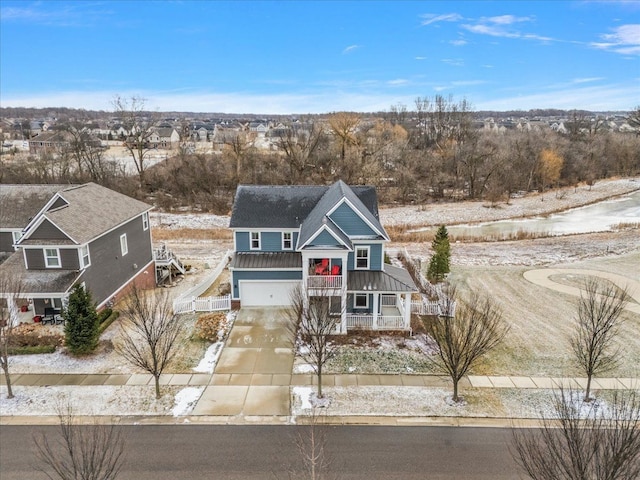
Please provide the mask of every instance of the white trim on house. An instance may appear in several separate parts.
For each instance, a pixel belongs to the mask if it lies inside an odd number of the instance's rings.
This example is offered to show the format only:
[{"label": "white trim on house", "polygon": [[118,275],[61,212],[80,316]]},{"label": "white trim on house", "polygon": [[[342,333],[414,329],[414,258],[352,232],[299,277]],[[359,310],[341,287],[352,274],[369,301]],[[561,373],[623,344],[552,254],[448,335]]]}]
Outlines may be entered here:
[{"label": "white trim on house", "polygon": [[[281,247],[283,251],[292,251],[294,247],[293,242],[293,236],[294,238],[293,232],[289,231],[282,231],[281,243]],[[289,247],[286,247],[284,243],[288,241],[289,243]],[[285,235],[289,235],[288,239],[285,238]]]},{"label": "white trim on house", "polygon": [[379,233],[386,240],[390,241],[390,239],[383,227],[382,228],[383,230],[381,231],[368,220],[357,207],[344,196],[326,213],[326,217],[330,217],[343,203],[346,203],[366,224],[374,231]]},{"label": "white trim on house", "polygon": [[[85,245],[80,246],[79,250],[78,248],[79,264],[81,269],[85,269],[91,265],[91,261],[89,248],[89,244],[85,244]],[[86,256],[83,252],[83,249],[86,249]],[[84,259],[85,255],[87,259],[86,264],[84,260]]]},{"label": "white trim on house", "polygon": [[46,220],[53,225],[56,229],[62,233],[71,241],[76,245],[80,244],[76,240],[69,235],[54,222],[44,214],[30,227],[25,228],[23,236],[20,239],[18,243],[20,244],[22,241],[27,240],[34,231]]},{"label": "white trim on house", "polygon": [[148,212],[143,212],[141,216],[142,216],[143,231],[147,231],[149,228],[149,212],[147,211]]},{"label": "white trim on house", "polygon": [[128,234],[124,233],[120,235],[120,240],[121,256],[124,256],[128,254],[128,248],[127,235]]},{"label": "white trim on house", "polygon": [[[262,243],[261,238],[261,232],[259,231],[251,231],[249,237],[249,247],[251,251],[260,251]],[[255,248],[254,245],[254,241],[257,241],[257,245]],[[254,234],[257,234],[257,238],[254,238]]]},{"label": "white trim on house", "polygon": [[[361,309],[365,308],[368,309],[369,307],[369,294],[367,293],[358,293],[354,292],[353,295],[353,308],[356,309]],[[365,298],[365,304],[363,305],[357,305],[357,301],[358,297],[362,297],[363,295]]]},{"label": "white trim on house", "polygon": [[[371,262],[371,254],[369,245],[354,245],[354,264],[353,266],[354,270],[369,270]],[[367,254],[366,254],[366,267],[362,267],[358,266],[358,259],[365,258],[365,257],[358,257],[358,250],[366,250]]]},{"label": "white trim on house", "polygon": [[14,249],[14,251],[17,251],[19,247],[18,248],[17,244],[20,239],[22,235],[22,230],[11,230],[12,238],[12,245]]},{"label": "white trim on house", "polygon": [[[61,261],[60,252],[58,248],[49,248],[45,247],[41,250],[43,250],[45,268],[58,269],[62,268]],[[56,264],[51,264],[51,260],[55,259]],[[54,255],[49,254],[49,252],[54,252]]]},{"label": "white trim on house", "polygon": [[[309,244],[322,233],[323,230],[328,232],[336,241],[345,247],[348,251],[352,251],[351,247],[343,241],[341,239],[337,238],[335,234],[328,228],[326,224],[323,224],[318,230],[311,235],[307,241],[297,247],[298,250],[301,250]],[[346,236],[348,236],[340,227],[336,225],[336,227],[340,229]],[[335,221],[334,224],[335,226]]]}]

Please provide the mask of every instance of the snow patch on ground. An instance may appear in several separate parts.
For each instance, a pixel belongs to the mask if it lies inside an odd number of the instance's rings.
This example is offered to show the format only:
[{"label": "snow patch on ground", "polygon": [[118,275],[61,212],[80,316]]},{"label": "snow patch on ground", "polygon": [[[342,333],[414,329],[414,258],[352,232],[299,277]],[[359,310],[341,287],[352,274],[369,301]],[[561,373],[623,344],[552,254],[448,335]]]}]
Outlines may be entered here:
[{"label": "snow patch on ground", "polygon": [[175,404],[172,410],[173,417],[188,415],[196,404],[204,390],[204,387],[186,387],[178,392],[175,397]]},{"label": "snow patch on ground", "polygon": [[302,386],[297,386],[292,388],[292,391],[294,399],[294,403],[299,406],[299,410],[308,410],[312,409],[311,396],[314,390],[310,387]]},{"label": "snow patch on ground", "polygon": [[156,212],[150,212],[150,220],[152,227],[156,227],[170,229],[188,228],[197,229],[224,228],[228,228],[230,217],[211,214],[189,214],[185,213],[179,214]]},{"label": "snow patch on ground", "polygon": [[222,351],[225,342],[220,341],[215,343],[208,347],[203,358],[202,358],[197,366],[193,368],[193,372],[204,373],[213,373],[218,360]]},{"label": "snow patch on ground", "polygon": [[300,374],[316,373],[315,372],[313,365],[309,364],[297,364],[295,365],[294,366],[293,373]]}]

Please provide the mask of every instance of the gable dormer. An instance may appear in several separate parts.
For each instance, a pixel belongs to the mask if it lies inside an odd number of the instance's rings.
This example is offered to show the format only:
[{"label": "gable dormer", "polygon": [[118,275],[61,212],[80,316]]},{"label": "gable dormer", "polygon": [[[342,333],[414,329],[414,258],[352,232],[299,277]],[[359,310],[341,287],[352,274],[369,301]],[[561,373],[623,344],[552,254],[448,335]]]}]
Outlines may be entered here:
[{"label": "gable dormer", "polygon": [[60,208],[64,207],[68,205],[68,203],[65,199],[58,195],[56,199],[51,203],[47,209],[47,211],[51,211]]}]

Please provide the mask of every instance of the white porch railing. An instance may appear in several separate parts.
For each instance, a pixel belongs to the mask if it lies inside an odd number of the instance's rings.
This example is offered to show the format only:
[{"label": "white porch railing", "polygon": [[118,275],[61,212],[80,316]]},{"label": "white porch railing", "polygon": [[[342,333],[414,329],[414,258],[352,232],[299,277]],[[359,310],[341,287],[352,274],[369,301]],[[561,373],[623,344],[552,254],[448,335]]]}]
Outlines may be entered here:
[{"label": "white porch railing", "polygon": [[[347,314],[346,319],[347,325],[347,329],[359,329],[370,330],[374,329],[374,319],[373,315],[367,314]],[[377,316],[377,325],[375,330],[402,330],[407,328],[405,325],[403,316]]]},{"label": "white porch railing", "polygon": [[231,298],[229,294],[224,296],[194,297],[187,299],[181,298],[174,301],[173,308],[175,314],[191,312],[207,312],[227,310],[231,310]]},{"label": "white porch railing", "polygon": [[312,275],[308,277],[307,283],[309,288],[321,289],[324,288],[334,289],[338,289],[342,288],[342,276],[340,275],[332,276],[334,275]]},{"label": "white porch railing", "polygon": [[384,307],[393,307],[397,306],[397,296],[395,295],[383,295],[385,294],[381,295],[381,306]]}]

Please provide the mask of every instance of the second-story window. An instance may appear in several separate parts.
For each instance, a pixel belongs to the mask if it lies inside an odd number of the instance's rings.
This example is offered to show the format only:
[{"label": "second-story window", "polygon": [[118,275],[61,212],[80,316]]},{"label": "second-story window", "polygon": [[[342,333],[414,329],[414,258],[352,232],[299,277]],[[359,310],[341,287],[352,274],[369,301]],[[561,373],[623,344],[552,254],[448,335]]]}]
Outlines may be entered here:
[{"label": "second-story window", "polygon": [[251,232],[250,249],[253,250],[260,250],[260,232]]},{"label": "second-story window", "polygon": [[290,232],[283,232],[282,235],[282,249],[285,250],[292,250],[292,233]]},{"label": "second-story window", "polygon": [[80,266],[81,268],[85,268],[89,266],[90,264],[90,260],[89,249],[88,245],[85,245],[80,248]]},{"label": "second-story window", "polygon": [[128,247],[127,238],[126,234],[122,234],[120,237],[120,242],[121,252],[122,256],[125,256],[128,252]]},{"label": "second-story window", "polygon": [[368,246],[364,247],[356,247],[355,264],[355,269],[369,269],[369,247]]},{"label": "second-story window", "polygon": [[61,268],[60,255],[59,250],[56,248],[48,248],[44,250],[45,264],[46,268]]},{"label": "second-story window", "polygon": [[148,212],[146,212],[142,214],[143,230],[148,230],[149,226],[149,216]]}]

